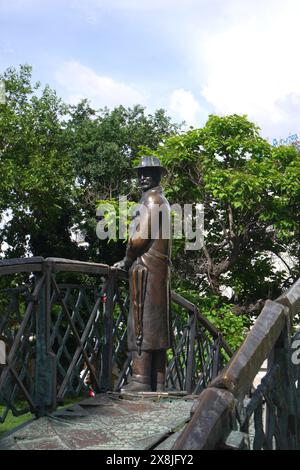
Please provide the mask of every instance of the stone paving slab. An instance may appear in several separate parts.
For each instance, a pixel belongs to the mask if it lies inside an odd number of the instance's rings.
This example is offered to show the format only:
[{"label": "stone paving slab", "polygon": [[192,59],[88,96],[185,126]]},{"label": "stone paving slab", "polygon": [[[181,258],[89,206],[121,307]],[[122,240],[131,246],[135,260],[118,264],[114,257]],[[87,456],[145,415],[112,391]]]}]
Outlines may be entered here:
[{"label": "stone paving slab", "polygon": [[76,405],[57,411],[50,416],[37,419],[0,440],[0,450],[98,450],[102,449],[111,450],[136,450],[160,448],[170,449],[178,434],[190,417],[190,412],[196,396],[180,394],[148,394],[144,393],[123,395],[115,393],[97,395],[96,397],[85,400]]}]

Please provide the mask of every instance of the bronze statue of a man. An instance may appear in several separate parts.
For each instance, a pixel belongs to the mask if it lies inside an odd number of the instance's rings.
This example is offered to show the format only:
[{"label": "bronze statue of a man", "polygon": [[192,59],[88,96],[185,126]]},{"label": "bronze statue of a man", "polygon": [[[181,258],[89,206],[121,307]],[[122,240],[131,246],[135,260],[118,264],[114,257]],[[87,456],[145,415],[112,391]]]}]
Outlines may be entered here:
[{"label": "bronze statue of a man", "polygon": [[130,306],[128,321],[128,349],[132,354],[132,378],[130,383],[123,388],[127,391],[163,391],[165,382],[166,356],[166,351],[170,346],[170,265],[171,243],[171,212],[169,204],[160,185],[161,176],[165,173],[165,169],[161,166],[158,157],[143,157],[137,169],[139,181],[143,194],[139,204],[139,211],[134,229],[129,238],[125,258],[114,266],[129,270]]}]

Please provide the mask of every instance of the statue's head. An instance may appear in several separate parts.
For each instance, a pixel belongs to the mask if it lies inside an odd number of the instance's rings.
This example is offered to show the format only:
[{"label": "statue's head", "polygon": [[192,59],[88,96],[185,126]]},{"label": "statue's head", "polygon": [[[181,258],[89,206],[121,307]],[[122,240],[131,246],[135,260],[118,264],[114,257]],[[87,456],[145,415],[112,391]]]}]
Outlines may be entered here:
[{"label": "statue's head", "polygon": [[144,192],[154,187],[159,185],[162,175],[166,174],[166,169],[160,165],[160,160],[156,157],[150,156],[146,156],[141,158],[140,164],[135,168],[138,173],[139,182],[142,190]]}]

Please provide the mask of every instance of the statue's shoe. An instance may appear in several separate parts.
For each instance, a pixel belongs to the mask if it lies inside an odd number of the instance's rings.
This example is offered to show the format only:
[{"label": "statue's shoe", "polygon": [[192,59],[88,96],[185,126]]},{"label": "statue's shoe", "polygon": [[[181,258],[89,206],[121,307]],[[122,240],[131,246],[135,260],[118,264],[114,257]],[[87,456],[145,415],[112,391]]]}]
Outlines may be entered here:
[{"label": "statue's shoe", "polygon": [[121,392],[146,392],[151,391],[151,389],[150,384],[147,384],[139,382],[132,380],[132,381],[121,389]]}]

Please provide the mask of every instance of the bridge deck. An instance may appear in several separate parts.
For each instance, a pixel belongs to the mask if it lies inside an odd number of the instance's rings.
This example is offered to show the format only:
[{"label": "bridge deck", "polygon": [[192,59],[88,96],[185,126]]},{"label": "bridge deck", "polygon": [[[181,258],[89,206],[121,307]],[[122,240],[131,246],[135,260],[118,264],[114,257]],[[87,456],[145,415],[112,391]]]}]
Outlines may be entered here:
[{"label": "bridge deck", "polygon": [[56,411],[52,415],[34,420],[22,428],[14,431],[0,440],[0,450],[56,450],[60,449],[69,450],[97,450],[102,449],[115,450],[170,449],[183,426],[189,420],[191,408],[197,396],[180,393],[145,393],[120,395],[116,393],[100,394],[93,398],[87,399],[75,405]]}]

